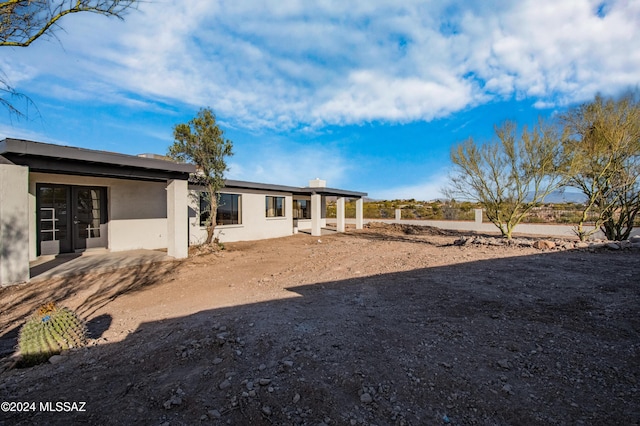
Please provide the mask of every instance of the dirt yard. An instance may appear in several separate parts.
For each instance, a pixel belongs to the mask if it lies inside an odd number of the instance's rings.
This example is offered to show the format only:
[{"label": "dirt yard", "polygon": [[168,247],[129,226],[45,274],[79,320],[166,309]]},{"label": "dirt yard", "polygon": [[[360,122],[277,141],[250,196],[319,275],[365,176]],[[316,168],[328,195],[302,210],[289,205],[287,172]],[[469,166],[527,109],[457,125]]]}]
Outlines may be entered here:
[{"label": "dirt yard", "polygon": [[88,348],[68,352],[46,364],[26,369],[10,368],[7,358],[0,368],[0,401],[27,402],[26,412],[0,412],[0,425],[30,424],[271,425],[633,425],[640,421],[640,250],[539,250],[531,247],[454,245],[457,236],[430,229],[379,227],[318,238],[302,234],[275,240],[228,244],[225,251],[194,256],[184,261],[140,266],[100,275],[89,275],[39,282],[0,290],[0,329],[2,356],[9,356],[25,317],[42,303],[52,300],[76,310],[87,322],[92,339]]}]

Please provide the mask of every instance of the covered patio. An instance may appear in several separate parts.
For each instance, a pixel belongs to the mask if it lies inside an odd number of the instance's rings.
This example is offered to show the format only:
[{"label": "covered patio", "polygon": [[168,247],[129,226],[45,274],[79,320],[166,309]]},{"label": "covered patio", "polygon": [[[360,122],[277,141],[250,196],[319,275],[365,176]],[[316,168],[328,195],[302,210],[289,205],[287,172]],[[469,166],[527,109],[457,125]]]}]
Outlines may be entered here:
[{"label": "covered patio", "polygon": [[356,229],[362,229],[363,225],[363,197],[367,195],[366,193],[329,188],[326,187],[326,181],[319,179],[314,179],[309,182],[309,186],[305,192],[311,196],[311,236],[318,236],[322,235],[322,230],[326,225],[326,197],[331,196],[337,197],[336,202],[336,226],[335,230],[338,232],[345,232],[346,227],[345,214],[345,206],[347,198],[356,198],[356,216],[355,221]]},{"label": "covered patio", "polygon": [[117,252],[141,249],[149,250],[164,249],[174,258],[185,258],[188,254],[187,210],[188,178],[196,170],[194,165],[176,163],[146,156],[136,156],[14,139],[0,140],[0,245],[0,286],[30,281],[30,262],[46,256],[67,254],[74,256],[85,251],[100,250]]},{"label": "covered patio", "polygon": [[125,268],[177,260],[173,257],[168,255],[166,251],[160,250],[134,250],[119,252],[113,252],[98,249],[86,251],[81,253],[70,253],[53,256],[42,256],[29,264],[31,281],[60,277],[68,277],[92,273],[102,273]]}]

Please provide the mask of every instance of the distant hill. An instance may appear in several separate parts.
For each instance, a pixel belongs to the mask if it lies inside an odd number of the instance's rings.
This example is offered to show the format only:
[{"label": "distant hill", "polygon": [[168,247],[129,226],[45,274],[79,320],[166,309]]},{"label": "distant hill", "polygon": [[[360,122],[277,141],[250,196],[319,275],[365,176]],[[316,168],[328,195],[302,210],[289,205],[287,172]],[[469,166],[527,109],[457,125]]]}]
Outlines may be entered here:
[{"label": "distant hill", "polygon": [[554,191],[545,198],[544,202],[547,203],[582,203],[586,201],[586,197],[582,193],[565,191]]},{"label": "distant hill", "polygon": [[[582,203],[586,201],[586,197],[582,193],[569,191],[554,191],[545,198],[545,203]],[[435,202],[446,203],[450,200],[444,198],[440,199],[434,199],[426,201],[422,200],[384,200],[366,197],[362,198],[365,203],[372,203],[390,201],[403,201],[415,203],[433,203]],[[335,203],[336,197],[327,197],[327,200]]]}]

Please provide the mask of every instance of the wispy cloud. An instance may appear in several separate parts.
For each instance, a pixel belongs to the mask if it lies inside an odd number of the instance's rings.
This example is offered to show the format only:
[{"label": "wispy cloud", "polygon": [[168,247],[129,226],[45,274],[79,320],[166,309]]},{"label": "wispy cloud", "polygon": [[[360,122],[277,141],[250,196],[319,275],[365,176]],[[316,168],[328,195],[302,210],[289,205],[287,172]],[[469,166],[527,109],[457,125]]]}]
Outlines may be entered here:
[{"label": "wispy cloud", "polygon": [[[42,43],[35,47],[49,66],[38,73],[75,83],[72,90],[52,92],[54,96],[79,98],[80,94],[105,102],[143,108],[154,101],[187,103],[196,107],[208,105],[236,126],[284,129],[381,121],[403,123],[437,118],[498,98],[529,98],[540,107],[563,105],[591,98],[596,91],[612,94],[639,83],[640,50],[634,47],[640,37],[640,2],[616,1],[603,2],[589,0],[562,2],[556,0],[494,1],[471,1],[462,6],[458,2],[390,1],[257,2],[249,0],[194,1],[141,3],[139,11],[130,13],[124,23],[93,16],[65,20],[66,33],[58,34],[65,52]],[[21,54],[13,51],[2,67],[16,75],[14,84],[28,84],[37,73],[21,67]]]}]

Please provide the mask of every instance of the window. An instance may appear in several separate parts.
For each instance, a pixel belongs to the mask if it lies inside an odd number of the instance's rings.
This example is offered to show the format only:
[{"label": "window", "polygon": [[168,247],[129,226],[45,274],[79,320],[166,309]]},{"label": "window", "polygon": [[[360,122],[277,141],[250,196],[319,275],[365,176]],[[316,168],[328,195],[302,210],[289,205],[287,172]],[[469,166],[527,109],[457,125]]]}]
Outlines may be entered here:
[{"label": "window", "polygon": [[105,205],[100,201],[104,198],[103,191],[99,188],[77,188],[74,193],[76,198],[76,203],[73,207],[76,214],[74,223],[82,225],[78,227],[78,238],[100,238],[100,224],[104,223],[101,219],[101,206]]},{"label": "window", "polygon": [[67,239],[68,221],[67,205],[68,199],[68,187],[59,186],[39,185],[39,196],[40,228],[40,241],[46,241],[63,240]]},{"label": "window", "polygon": [[[219,194],[219,196],[216,220],[216,225],[220,225],[241,224],[241,195],[235,194],[224,194]],[[208,193],[204,192],[200,192],[200,226],[206,226],[210,216],[210,202]]]},{"label": "window", "polygon": [[220,194],[217,212],[217,217],[216,224],[220,225],[241,224],[241,196],[237,194]]},{"label": "window", "polygon": [[266,217],[285,217],[284,204],[284,197],[280,197],[266,196]]},{"label": "window", "polygon": [[310,208],[310,200],[301,200],[293,199],[293,219],[311,219]]}]

